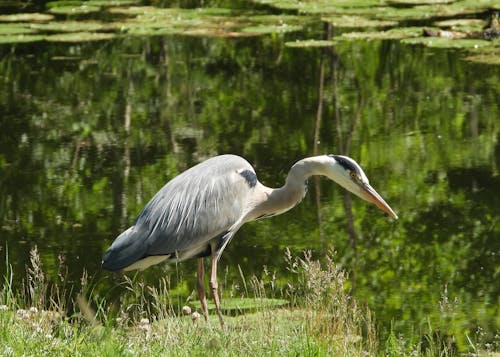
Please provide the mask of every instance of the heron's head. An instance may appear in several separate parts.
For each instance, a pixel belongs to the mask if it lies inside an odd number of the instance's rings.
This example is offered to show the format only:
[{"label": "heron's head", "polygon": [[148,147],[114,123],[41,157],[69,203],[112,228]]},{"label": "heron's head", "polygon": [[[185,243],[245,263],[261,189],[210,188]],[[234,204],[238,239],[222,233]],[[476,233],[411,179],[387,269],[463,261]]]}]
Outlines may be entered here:
[{"label": "heron's head", "polygon": [[379,194],[375,190],[369,183],[369,181],[362,169],[354,160],[346,156],[338,155],[327,155],[332,160],[332,164],[328,166],[326,176],[333,180],[346,189],[361,198],[369,202],[373,203],[379,208],[393,218],[397,220],[398,216]]}]

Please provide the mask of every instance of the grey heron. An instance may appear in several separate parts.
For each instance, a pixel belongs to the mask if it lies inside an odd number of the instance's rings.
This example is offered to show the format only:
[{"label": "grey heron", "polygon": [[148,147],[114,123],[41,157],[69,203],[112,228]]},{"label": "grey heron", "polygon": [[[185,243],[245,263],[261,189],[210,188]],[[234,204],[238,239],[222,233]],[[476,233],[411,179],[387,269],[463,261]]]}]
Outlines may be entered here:
[{"label": "grey heron", "polygon": [[118,236],[103,256],[102,267],[109,271],[144,269],[152,265],[171,260],[180,261],[191,258],[198,258],[197,282],[197,290],[204,316],[208,319],[208,312],[204,287],[204,271],[203,258],[211,255],[211,274],[209,283],[221,325],[224,326],[218,293],[217,274],[217,263],[223,251],[234,235],[245,222],[251,221],[284,213],[300,202],[306,194],[307,179],[313,175],[325,176],[361,198],[374,204],[394,219],[398,218],[396,214],[378,193],[371,187],[365,174],[359,165],[351,158],[339,155],[324,155],[311,157],[300,160],[291,167],[284,185],[279,188],[270,188],[259,182],[254,169],[244,158],[230,154],[213,157],[202,162],[178,175],[161,188],[140,212],[133,225]]}]

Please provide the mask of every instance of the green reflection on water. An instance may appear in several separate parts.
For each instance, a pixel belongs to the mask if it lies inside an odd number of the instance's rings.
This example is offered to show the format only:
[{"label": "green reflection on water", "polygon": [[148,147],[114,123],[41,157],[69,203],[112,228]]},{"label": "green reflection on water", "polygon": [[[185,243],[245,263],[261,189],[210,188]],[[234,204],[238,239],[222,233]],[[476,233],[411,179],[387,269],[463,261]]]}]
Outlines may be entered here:
[{"label": "green reflection on water", "polygon": [[[318,153],[348,153],[362,164],[373,185],[399,214],[400,220],[393,224],[375,209],[324,180],[310,182],[309,196],[296,208],[284,215],[244,226],[227,249],[221,261],[226,287],[239,280],[238,263],[246,275],[261,274],[264,264],[271,271],[276,270],[281,284],[287,281],[283,251],[289,246],[295,254],[310,248],[318,258],[334,247],[339,262],[351,272],[350,287],[361,301],[368,302],[387,331],[392,322],[397,331],[417,330],[429,322],[456,335],[460,346],[466,346],[465,333],[473,334],[479,326],[486,333],[485,342],[499,329],[499,205],[500,122],[500,67],[463,63],[454,51],[406,46],[391,41],[345,42],[328,49],[291,49],[275,36],[233,40],[175,37],[123,38],[94,44],[38,44],[0,47],[0,230],[3,255],[8,246],[10,260],[18,277],[24,276],[30,248],[37,244],[49,276],[57,274],[58,254],[65,254],[72,281],[76,283],[85,267],[95,278],[103,295],[115,282],[99,269],[101,254],[120,231],[130,225],[140,209],[167,180],[206,157],[225,152],[240,154],[253,163],[262,182],[270,186],[281,185],[290,166],[300,158]],[[174,281],[181,275],[194,290],[194,261],[179,265],[180,273],[167,270]],[[151,285],[165,271],[157,267],[142,274]]]}]

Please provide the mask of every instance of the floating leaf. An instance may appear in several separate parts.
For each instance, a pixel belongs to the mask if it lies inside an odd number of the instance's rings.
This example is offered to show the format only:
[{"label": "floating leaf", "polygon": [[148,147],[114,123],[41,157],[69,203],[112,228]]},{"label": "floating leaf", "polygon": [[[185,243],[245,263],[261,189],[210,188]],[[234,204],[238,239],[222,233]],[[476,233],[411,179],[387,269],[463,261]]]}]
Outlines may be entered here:
[{"label": "floating leaf", "polygon": [[301,6],[298,1],[294,0],[254,0],[253,2],[263,5],[267,5],[278,9],[285,10],[298,10]]},{"label": "floating leaf", "polygon": [[18,34],[14,34],[16,35],[12,35],[0,36],[0,44],[10,44],[23,43],[36,42],[41,41],[45,39],[45,35],[32,35]]},{"label": "floating leaf", "polygon": [[20,13],[18,14],[0,15],[0,22],[42,22],[51,21],[54,17],[53,15],[40,13]]},{"label": "floating leaf", "polygon": [[221,8],[185,9],[159,9],[151,7],[131,7],[127,8],[120,7],[108,9],[110,13],[133,16],[133,18],[126,19],[116,25],[121,31],[131,35],[147,35],[174,34],[194,36],[219,37],[244,37],[275,33],[283,33],[302,30],[302,24],[307,22],[310,18],[290,15],[261,15],[233,16],[234,10]]},{"label": "floating leaf", "polygon": [[28,27],[28,25],[24,24],[17,23],[9,24],[11,23],[8,23],[4,24],[0,24],[0,35],[7,35],[22,34],[26,34],[35,33],[36,31]]},{"label": "floating leaf", "polygon": [[154,7],[150,6],[131,6],[129,7],[113,7],[108,9],[107,11],[113,14],[117,14],[124,15],[132,16],[136,15],[145,14],[149,11],[154,11],[155,9]]},{"label": "floating leaf", "polygon": [[[418,20],[432,17],[474,13],[490,9],[499,9],[500,7],[498,0],[463,0],[459,1],[447,0],[395,0],[391,2],[382,0],[378,1],[370,0],[311,0],[307,1],[295,0],[253,0],[253,2],[270,6],[278,9],[287,10],[294,10],[302,13],[317,14],[362,14],[370,16],[375,12],[380,19],[395,19],[399,20],[410,19]],[[397,5],[395,7],[387,6],[391,4]],[[408,5],[417,5],[419,6],[408,7]]]},{"label": "floating leaf", "polygon": [[303,16],[291,15],[279,14],[281,15],[256,15],[248,16],[248,19],[253,22],[263,24],[304,24],[310,21],[310,17]]},{"label": "floating leaf", "polygon": [[379,6],[383,4],[383,2],[375,3],[371,0],[367,0],[353,1],[345,0],[347,1],[336,1],[314,2],[300,2],[301,6],[298,9],[300,13],[309,14],[323,15],[332,14],[365,14],[367,15],[373,12],[373,8]]},{"label": "floating leaf", "polygon": [[170,26],[161,27],[157,26],[142,26],[138,24],[117,24],[121,32],[125,33],[132,36],[151,36],[166,35],[170,35],[175,34],[180,32],[180,30]]},{"label": "floating leaf", "polygon": [[500,9],[500,3],[496,0],[463,0],[456,3],[457,4],[452,4],[452,6],[454,5],[462,7],[470,8],[491,9]]},{"label": "floating leaf", "polygon": [[446,4],[452,3],[458,0],[387,0],[388,3],[392,5],[427,5]]},{"label": "floating leaf", "polygon": [[169,18],[173,19],[181,17],[186,17],[195,18],[205,16],[228,16],[232,14],[233,10],[224,8],[205,8],[191,9],[169,8],[158,8],[151,6],[132,6],[128,7],[113,7],[108,9],[107,11],[113,14],[118,14],[130,16],[137,16],[137,18],[145,18],[154,19]]},{"label": "floating leaf", "polygon": [[489,41],[474,39],[453,39],[438,37],[417,37],[419,38],[403,39],[401,43],[412,44],[419,44],[424,45],[429,47],[440,48],[457,48],[462,49],[483,47],[492,45],[493,44]]},{"label": "floating leaf", "polygon": [[95,32],[105,30],[112,29],[116,26],[113,24],[107,24],[95,21],[55,21],[44,24],[32,24],[31,28],[41,31],[60,32]]},{"label": "floating leaf", "polygon": [[222,14],[228,14],[230,10],[226,9],[203,9],[203,11],[196,9],[158,9],[151,7],[132,7],[128,8],[113,8],[109,9],[110,13],[135,16],[115,25],[122,31],[131,34],[155,34],[159,33],[200,34],[206,33],[211,34],[215,33],[220,34],[234,32],[234,29],[242,27],[241,18],[225,16]]},{"label": "floating leaf", "polygon": [[355,32],[345,33],[338,37],[335,38],[339,39],[387,39],[402,39],[412,37],[416,37],[421,36],[423,29],[422,27],[405,27],[401,28],[395,28],[387,31],[369,32]]},{"label": "floating leaf", "polygon": [[85,2],[86,5],[93,6],[105,7],[120,6],[127,6],[137,4],[141,2],[138,0],[89,0]]},{"label": "floating leaf", "polygon": [[78,0],[59,0],[57,1],[50,1],[45,4],[46,8],[50,9],[56,7],[78,6],[79,6],[83,5],[84,1]]},{"label": "floating leaf", "polygon": [[370,14],[369,10],[375,7],[384,5],[386,1],[380,0],[381,1],[365,0],[321,0],[311,1],[289,0],[254,0],[254,2],[267,5],[276,8],[284,10],[297,10],[301,13],[310,14],[337,14],[342,13],[346,14],[361,13]]},{"label": "floating leaf", "polygon": [[374,15],[376,18],[385,20],[389,19],[402,21],[409,20],[418,20],[429,19],[436,16],[439,10],[439,6],[435,6],[421,5],[423,6],[418,6],[406,8],[402,8],[386,7],[383,11],[375,12]]},{"label": "floating leaf", "polygon": [[287,47],[296,48],[302,48],[321,47],[331,47],[337,44],[338,43],[337,41],[319,40],[306,40],[298,41],[300,40],[296,41],[290,41],[285,43],[286,48]]},{"label": "floating leaf", "polygon": [[87,14],[100,11],[100,7],[98,6],[81,5],[79,6],[59,6],[50,8],[49,11],[54,14],[67,15],[78,15]]},{"label": "floating leaf", "polygon": [[200,29],[185,30],[181,32],[176,32],[176,34],[191,36],[219,37],[221,38],[228,37],[226,38],[245,37],[249,37],[263,34],[262,33],[248,32],[227,31],[227,30],[220,29],[198,28]]},{"label": "floating leaf", "polygon": [[260,34],[279,33],[283,33],[300,31],[304,28],[303,27],[299,25],[290,25],[285,24],[281,25],[261,25],[246,27],[241,30],[244,32]]},{"label": "floating leaf", "polygon": [[398,21],[388,20],[377,20],[362,16],[344,15],[332,17],[326,17],[322,18],[323,21],[331,23],[333,26],[341,28],[355,28],[378,27],[383,27],[394,26],[398,24]]},{"label": "floating leaf", "polygon": [[450,20],[437,21],[433,23],[434,26],[441,27],[448,27],[452,28],[459,27],[482,27],[485,23],[485,21],[480,19],[448,19]]},{"label": "floating leaf", "polygon": [[57,34],[46,36],[46,40],[50,42],[84,42],[104,40],[108,40],[116,37],[116,35],[111,33],[103,33],[81,32],[75,32],[69,33]]}]

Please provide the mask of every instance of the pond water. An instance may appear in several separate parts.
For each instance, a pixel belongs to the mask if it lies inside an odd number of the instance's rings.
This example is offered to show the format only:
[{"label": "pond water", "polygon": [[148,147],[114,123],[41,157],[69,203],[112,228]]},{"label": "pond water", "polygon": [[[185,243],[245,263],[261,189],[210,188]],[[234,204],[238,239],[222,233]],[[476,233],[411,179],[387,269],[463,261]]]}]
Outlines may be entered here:
[{"label": "pond water", "polygon": [[[479,337],[485,343],[493,341],[500,328],[500,221],[500,66],[465,62],[457,50],[425,48],[388,40],[351,40],[326,48],[291,48],[284,45],[298,37],[296,33],[239,38],[172,36],[125,37],[95,42],[0,44],[0,257],[11,265],[17,281],[25,278],[31,248],[38,247],[47,276],[56,277],[61,255],[68,269],[69,283],[77,285],[84,269],[88,272],[101,295],[112,294],[121,278],[100,270],[101,255],[117,235],[131,224],[142,207],[165,182],[189,167],[215,154],[232,153],[243,156],[254,165],[260,180],[268,186],[281,186],[291,165],[298,159],[316,154],[349,154],[361,164],[375,188],[401,217],[394,223],[374,207],[344,193],[340,187],[324,179],[310,181],[308,194],[300,205],[281,216],[244,225],[224,253],[219,272],[225,290],[241,281],[239,266],[246,277],[263,274],[264,267],[275,272],[281,284],[287,281],[285,250],[288,246],[295,256],[309,248],[318,259],[335,249],[335,260],[350,272],[350,288],[357,299],[371,307],[384,331],[418,331],[430,324],[457,336],[460,346],[467,346],[466,336]],[[195,261],[185,262],[175,268],[156,267],[140,274],[150,285],[163,275],[184,276],[180,294],[185,300],[195,287]],[[325,28],[317,23],[306,31],[321,37]],[[0,264],[2,275],[8,264]]]}]

